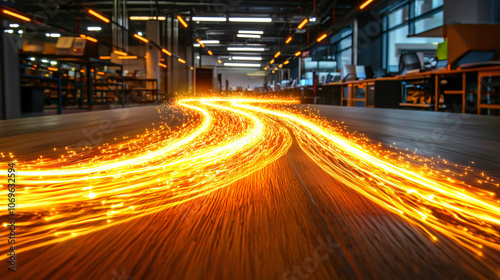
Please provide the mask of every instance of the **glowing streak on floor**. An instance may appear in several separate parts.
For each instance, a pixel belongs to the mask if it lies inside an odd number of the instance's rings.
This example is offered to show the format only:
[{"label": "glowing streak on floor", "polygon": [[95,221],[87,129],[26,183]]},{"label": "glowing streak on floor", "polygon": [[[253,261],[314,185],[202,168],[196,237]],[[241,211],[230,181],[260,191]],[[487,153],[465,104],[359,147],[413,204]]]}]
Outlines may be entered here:
[{"label": "glowing streak on floor", "polygon": [[[40,159],[33,162],[19,163],[19,173],[24,190],[20,192],[24,203],[19,210],[23,214],[19,225],[30,230],[21,236],[25,243],[20,252],[93,232],[146,215],[154,213],[207,194],[238,180],[264,167],[285,154],[292,143],[291,131],[305,153],[319,166],[338,181],[357,191],[375,203],[416,225],[438,243],[437,233],[445,236],[476,255],[481,257],[483,246],[500,250],[500,206],[492,193],[461,182],[462,174],[411,165],[404,154],[397,157],[380,147],[367,144],[360,139],[349,137],[340,128],[313,115],[282,108],[282,104],[292,104],[297,102],[280,99],[205,98],[179,99],[175,105],[184,111],[187,118],[181,127],[170,129],[166,123],[154,130],[129,140],[92,149],[86,148],[79,150],[70,148],[58,159]],[[493,184],[492,180],[485,179],[483,184]]]}]

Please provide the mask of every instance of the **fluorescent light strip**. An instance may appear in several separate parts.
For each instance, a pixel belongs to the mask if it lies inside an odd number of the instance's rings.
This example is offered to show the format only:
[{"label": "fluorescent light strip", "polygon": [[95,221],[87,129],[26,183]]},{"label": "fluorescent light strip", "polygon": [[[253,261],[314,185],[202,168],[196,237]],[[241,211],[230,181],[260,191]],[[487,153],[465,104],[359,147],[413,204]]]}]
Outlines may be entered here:
[{"label": "fluorescent light strip", "polygon": [[232,59],[235,60],[246,60],[257,61],[261,61],[262,59],[262,57],[248,56],[233,56]]},{"label": "fluorescent light strip", "polygon": [[232,22],[246,22],[250,23],[261,22],[272,22],[272,18],[268,18],[250,17],[229,17],[229,21]]},{"label": "fluorescent light strip", "polygon": [[221,42],[218,40],[200,40],[200,43],[203,44],[218,44]]},{"label": "fluorescent light strip", "polygon": [[156,16],[130,16],[129,18],[130,20],[141,21],[155,20],[164,21],[166,20],[166,17],[164,16],[154,17]]},{"label": "fluorescent light strip", "polygon": [[259,31],[243,30],[239,30],[238,33],[243,34],[254,34],[263,35],[264,33],[263,31]]},{"label": "fluorescent light strip", "polygon": [[242,38],[261,38],[261,35],[247,34],[237,34],[237,37]]},{"label": "fluorescent light strip", "polygon": [[224,66],[239,67],[261,67],[261,65],[260,64],[246,63],[224,63]]},{"label": "fluorescent light strip", "polygon": [[227,21],[226,17],[208,17],[198,16],[194,16],[190,19],[193,21],[206,22],[225,22]]},{"label": "fluorescent light strip", "polygon": [[87,30],[90,31],[101,31],[102,29],[101,27],[95,26],[91,26],[87,27]]},{"label": "fluorescent light strip", "polygon": [[261,52],[265,51],[265,48],[253,47],[228,47],[227,50],[230,51],[240,51]]}]

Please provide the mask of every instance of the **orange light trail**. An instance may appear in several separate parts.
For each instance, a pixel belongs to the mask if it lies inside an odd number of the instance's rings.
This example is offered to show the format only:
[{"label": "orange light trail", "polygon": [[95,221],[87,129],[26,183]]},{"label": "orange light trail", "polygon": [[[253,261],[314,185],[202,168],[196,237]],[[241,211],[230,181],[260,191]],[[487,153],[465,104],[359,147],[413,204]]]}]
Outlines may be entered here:
[{"label": "orange light trail", "polygon": [[[440,242],[440,237],[445,237],[477,257],[482,257],[484,247],[500,250],[500,205],[494,193],[485,190],[485,185],[492,184],[493,180],[483,180],[481,188],[465,183],[459,173],[426,166],[432,161],[422,159],[426,165],[420,166],[409,163],[410,154],[396,154],[378,145],[370,144],[345,132],[341,128],[314,115],[284,107],[298,101],[268,98],[204,97],[179,99],[172,107],[182,114],[181,124],[170,128],[167,122],[159,124],[151,131],[114,143],[96,147],[68,148],[57,158],[41,158],[30,162],[18,162],[19,194],[24,203],[17,209],[20,216],[19,226],[24,229],[19,239],[23,242],[19,253],[97,231],[172,207],[222,188],[270,164],[287,153],[294,139],[309,158],[337,181],[361,194],[372,202],[414,225],[435,242]],[[496,269],[497,265],[494,260],[484,259],[490,269]],[[164,115],[165,107],[159,107],[159,112]]]}]

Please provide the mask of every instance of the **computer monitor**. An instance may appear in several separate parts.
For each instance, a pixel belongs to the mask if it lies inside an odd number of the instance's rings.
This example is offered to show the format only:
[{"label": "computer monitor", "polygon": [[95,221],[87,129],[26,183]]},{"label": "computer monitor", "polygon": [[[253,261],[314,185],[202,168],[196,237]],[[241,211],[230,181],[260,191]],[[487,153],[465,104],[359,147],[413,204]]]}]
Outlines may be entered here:
[{"label": "computer monitor", "polygon": [[370,66],[365,66],[365,74],[367,79],[371,79],[376,77],[372,67]]},{"label": "computer monitor", "polygon": [[365,68],[366,67],[362,65],[360,66],[355,66],[356,76],[358,79],[362,80],[367,79]]},{"label": "computer monitor", "polygon": [[356,73],[356,69],[354,65],[344,65],[341,72],[341,78],[343,82],[348,81],[356,80],[357,78]]},{"label": "computer monitor", "polygon": [[447,68],[448,62],[447,60],[438,60],[437,65],[436,63],[436,68],[438,69]]}]

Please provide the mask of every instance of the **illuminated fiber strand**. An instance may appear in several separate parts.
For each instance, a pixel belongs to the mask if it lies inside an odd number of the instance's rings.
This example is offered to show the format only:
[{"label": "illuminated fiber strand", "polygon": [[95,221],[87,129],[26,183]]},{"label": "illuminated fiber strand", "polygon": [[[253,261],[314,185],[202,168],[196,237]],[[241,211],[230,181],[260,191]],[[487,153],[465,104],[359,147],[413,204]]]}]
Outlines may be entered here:
[{"label": "illuminated fiber strand", "polygon": [[[154,130],[110,144],[93,147],[70,147],[56,157],[51,153],[31,162],[18,162],[19,194],[24,199],[19,211],[21,227],[19,253],[101,230],[173,207],[227,186],[270,164],[286,154],[294,138],[308,157],[337,181],[359,193],[375,204],[414,225],[436,243],[443,236],[480,259],[484,248],[500,249],[500,206],[495,195],[483,187],[493,182],[487,178],[481,181],[482,188],[470,185],[459,179],[464,175],[423,166],[411,166],[408,161],[409,154],[392,155],[390,151],[376,145],[369,146],[360,139],[348,135],[340,128],[313,115],[282,107],[297,101],[277,99],[203,97],[180,99],[173,105],[180,118],[176,119],[177,125],[170,127],[168,120],[156,125]],[[493,260],[483,259],[489,269],[495,270],[498,264]],[[162,116],[167,113],[162,106],[159,110]],[[421,159],[427,164],[433,161]]]}]

